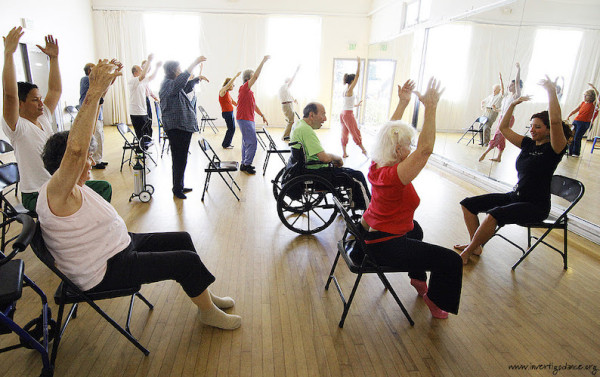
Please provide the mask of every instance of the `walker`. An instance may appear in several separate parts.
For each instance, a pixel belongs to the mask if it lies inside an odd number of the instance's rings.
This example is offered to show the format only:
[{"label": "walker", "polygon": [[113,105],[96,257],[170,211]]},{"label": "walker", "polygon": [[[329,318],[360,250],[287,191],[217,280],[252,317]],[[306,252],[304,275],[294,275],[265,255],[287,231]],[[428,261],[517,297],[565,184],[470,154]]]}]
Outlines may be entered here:
[{"label": "walker", "polygon": [[146,176],[146,157],[147,151],[142,147],[140,142],[140,147],[135,157],[137,161],[133,167],[134,175],[134,191],[130,197],[128,202],[131,202],[134,197],[138,197],[142,203],[146,203],[150,201],[154,192],[154,187],[146,182]]}]

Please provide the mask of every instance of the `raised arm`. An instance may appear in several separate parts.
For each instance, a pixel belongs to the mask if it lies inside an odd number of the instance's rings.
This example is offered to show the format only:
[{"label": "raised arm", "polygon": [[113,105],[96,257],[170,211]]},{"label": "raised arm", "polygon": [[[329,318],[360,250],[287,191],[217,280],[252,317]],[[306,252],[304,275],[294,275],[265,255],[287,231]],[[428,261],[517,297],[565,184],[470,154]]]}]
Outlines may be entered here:
[{"label": "raised arm", "polygon": [[520,149],[524,136],[517,133],[510,128],[510,123],[515,107],[521,103],[530,100],[530,96],[523,96],[513,101],[509,106],[505,113],[502,117],[502,121],[499,125],[499,129],[504,137],[511,143]]},{"label": "raised arm", "polygon": [[405,82],[403,86],[398,85],[398,92],[399,102],[395,111],[391,118],[392,121],[399,120],[402,118],[404,112],[410,101],[411,97],[416,85],[413,81],[409,79]]},{"label": "raised arm", "polygon": [[357,70],[354,79],[349,85],[346,95],[347,96],[349,97],[353,95],[353,90],[358,82],[360,73],[361,62],[360,57],[357,57]]},{"label": "raised arm", "polygon": [[138,79],[140,82],[143,81],[146,77],[146,76],[150,69],[152,60],[153,60],[154,56],[153,54],[149,54],[145,64],[141,67],[143,69],[139,77],[138,75]]},{"label": "raised arm", "polygon": [[[154,80],[158,73],[160,69],[160,67],[164,64],[162,63],[164,62],[160,61],[156,64],[154,72],[148,77],[148,81],[150,82],[150,81]],[[149,67],[149,63],[147,63],[148,65]]]},{"label": "raised arm", "polygon": [[543,79],[538,83],[548,92],[549,107],[550,137],[551,146],[554,152],[558,154],[562,152],[567,144],[567,140],[562,127],[562,117],[560,105],[556,93],[556,84],[546,75],[545,79]]},{"label": "raised arm", "polygon": [[257,68],[252,76],[248,81],[248,88],[251,88],[258,78],[259,77],[262,70],[264,64],[270,59],[270,55],[264,55],[263,59]]},{"label": "raised arm", "polygon": [[300,68],[300,65],[298,65],[293,75],[290,79],[288,83],[287,82],[288,89],[291,86]]},{"label": "raised arm", "polygon": [[50,62],[50,66],[48,84],[48,91],[44,100],[44,104],[49,108],[51,112],[54,112],[62,94],[62,87],[61,78],[58,60],[58,55],[59,51],[58,42],[52,35],[46,35],[45,40],[46,44],[44,48],[39,45],[36,46],[45,54],[49,57]]},{"label": "raised arm", "polygon": [[439,99],[444,90],[440,90],[441,83],[432,76],[427,86],[426,92],[422,95],[418,92],[414,92],[425,107],[424,121],[422,130],[418,138],[417,146],[416,150],[409,154],[407,158],[398,164],[397,169],[398,176],[401,182],[405,185],[411,182],[419,174],[426,164],[433,151],[436,133],[436,110]]},{"label": "raised arm", "polygon": [[235,76],[231,79],[223,86],[219,92],[219,96],[222,97],[226,94],[226,92],[232,88],[235,80],[241,73],[242,72],[237,72]]},{"label": "raised arm", "polygon": [[95,124],[97,108],[100,99],[117,76],[122,75],[117,65],[110,63],[106,60],[100,60],[90,73],[90,87],[83,103],[74,121],[70,131],[65,152],[59,168],[53,175],[48,184],[48,196],[49,206],[54,213],[59,216],[64,216],[73,210],[73,198],[71,194],[75,186],[79,181],[89,157],[89,147]]},{"label": "raised arm", "polygon": [[4,43],[4,64],[2,76],[3,92],[3,118],[12,131],[14,131],[19,117],[19,105],[18,90],[14,60],[14,53],[18,47],[20,39],[24,33],[21,27],[16,27],[11,29],[7,36],[3,37]]},{"label": "raised arm", "polygon": [[518,98],[521,97],[522,89],[520,84],[521,80],[521,75],[520,77],[521,70],[520,63],[517,62],[515,65],[516,65],[517,71],[515,81],[515,91],[514,98]]},{"label": "raised arm", "polygon": [[500,73],[499,72],[499,77],[501,89],[501,95],[504,96],[505,92],[505,90],[503,82],[502,74]]}]

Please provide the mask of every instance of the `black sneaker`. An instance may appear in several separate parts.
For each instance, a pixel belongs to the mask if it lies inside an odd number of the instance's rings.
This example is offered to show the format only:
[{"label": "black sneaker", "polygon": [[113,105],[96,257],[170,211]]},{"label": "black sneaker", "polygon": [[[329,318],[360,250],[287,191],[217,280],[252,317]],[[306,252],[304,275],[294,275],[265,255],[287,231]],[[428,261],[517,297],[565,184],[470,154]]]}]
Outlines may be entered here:
[{"label": "black sneaker", "polygon": [[242,171],[246,171],[247,169],[247,165],[241,164],[240,165],[239,170]]},{"label": "black sneaker", "polygon": [[176,197],[180,199],[187,199],[187,196],[182,192],[175,192],[174,190],[173,195]]},{"label": "black sneaker", "polygon": [[246,165],[246,169],[245,172],[252,175],[256,174],[256,171],[254,167],[249,165],[247,167]]},{"label": "black sneaker", "polygon": [[101,164],[96,164],[92,166],[92,169],[105,169],[106,167],[106,165],[104,165],[100,163]]}]

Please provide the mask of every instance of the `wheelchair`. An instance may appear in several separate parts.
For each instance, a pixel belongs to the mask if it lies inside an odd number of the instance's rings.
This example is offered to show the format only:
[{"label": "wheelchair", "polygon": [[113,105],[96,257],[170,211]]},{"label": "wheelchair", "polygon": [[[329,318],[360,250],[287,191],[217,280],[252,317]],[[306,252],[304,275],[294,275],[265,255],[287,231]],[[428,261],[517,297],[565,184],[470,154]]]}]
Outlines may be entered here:
[{"label": "wheelchair", "polygon": [[285,168],[281,169],[272,181],[274,197],[277,203],[277,210],[279,218],[287,228],[299,234],[308,235],[317,233],[327,228],[337,217],[338,211],[333,201],[333,197],[337,198],[348,211],[355,217],[360,217],[359,209],[354,208],[352,201],[352,194],[354,183],[353,179],[348,174],[341,172],[335,172],[331,163],[327,167],[316,169],[309,169],[308,165],[317,164],[322,165],[322,162],[307,162],[302,145],[294,141],[290,146],[299,145],[299,148],[291,148],[291,155]]}]

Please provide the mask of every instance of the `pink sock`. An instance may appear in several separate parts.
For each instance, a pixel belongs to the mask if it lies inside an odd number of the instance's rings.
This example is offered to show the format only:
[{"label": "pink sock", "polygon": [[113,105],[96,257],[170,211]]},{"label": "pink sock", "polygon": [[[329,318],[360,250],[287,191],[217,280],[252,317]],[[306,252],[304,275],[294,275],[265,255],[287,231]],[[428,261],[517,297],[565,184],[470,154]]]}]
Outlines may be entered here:
[{"label": "pink sock", "polygon": [[431,313],[434,318],[443,319],[444,319],[448,318],[448,314],[447,312],[442,310],[425,295],[424,298],[425,303],[426,303],[429,308]]},{"label": "pink sock", "polygon": [[428,289],[426,281],[423,281],[411,278],[410,283],[416,290],[419,296],[423,297],[426,293],[427,293]]}]

